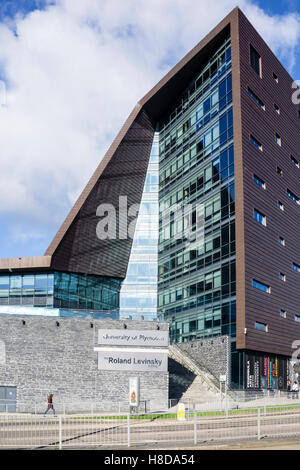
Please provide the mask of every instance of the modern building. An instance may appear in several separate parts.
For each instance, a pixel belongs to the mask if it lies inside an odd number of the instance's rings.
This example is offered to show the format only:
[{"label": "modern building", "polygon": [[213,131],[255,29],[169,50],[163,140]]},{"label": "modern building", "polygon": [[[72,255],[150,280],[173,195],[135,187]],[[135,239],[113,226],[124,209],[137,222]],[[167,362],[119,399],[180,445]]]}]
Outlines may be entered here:
[{"label": "modern building", "polygon": [[141,201],[135,228],[132,247],[128,265],[126,277],[122,284],[120,295],[120,318],[124,319],[147,320],[149,321],[157,319],[157,290],[158,280],[157,276],[158,266],[158,219],[159,209],[158,205],[159,187],[158,183],[159,179],[159,134],[157,133],[154,138]]},{"label": "modern building", "polygon": [[[208,345],[214,350],[213,338],[222,337],[228,344],[227,380],[230,387],[242,389],[285,389],[294,341],[300,339],[300,257],[298,247],[300,240],[296,225],[300,223],[300,153],[300,105],[293,102],[293,80],[241,11],[236,7],[156,85],[135,107],[43,257],[0,260],[0,303],[5,306],[26,305],[65,309],[72,313],[77,309],[84,311],[121,311],[122,318],[145,319],[161,317],[170,325],[170,341],[186,347]],[[215,353],[206,365],[214,372]],[[148,237],[145,230],[149,220],[153,222]],[[141,203],[140,212],[135,208]]]}]

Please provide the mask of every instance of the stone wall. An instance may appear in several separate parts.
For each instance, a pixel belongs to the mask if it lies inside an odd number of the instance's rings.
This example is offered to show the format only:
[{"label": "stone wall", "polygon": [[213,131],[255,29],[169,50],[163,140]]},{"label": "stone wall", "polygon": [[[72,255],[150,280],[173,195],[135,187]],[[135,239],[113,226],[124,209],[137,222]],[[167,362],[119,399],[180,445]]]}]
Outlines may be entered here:
[{"label": "stone wall", "polygon": [[[17,386],[17,412],[43,412],[46,408],[47,396],[49,392],[53,393],[56,412],[79,412],[93,410],[105,411],[128,410],[129,382],[129,377],[136,376],[140,378],[140,400],[147,400],[148,409],[157,410],[163,410],[167,408],[168,402],[168,372],[144,372],[110,371],[98,370],[98,358],[94,348],[97,344],[98,336],[98,329],[120,329],[124,331],[124,322],[113,320],[96,320],[68,318],[0,315],[0,340],[1,344],[0,379],[0,386]],[[156,330],[156,322],[146,322],[126,321],[128,330]],[[160,330],[168,330],[168,323],[160,323]]]},{"label": "stone wall", "polygon": [[226,375],[228,379],[230,376],[230,338],[227,336],[220,336],[218,337],[203,339],[186,343],[178,343],[177,345],[181,350],[186,352],[194,359],[197,364],[210,372],[216,379],[219,382],[220,375]]}]

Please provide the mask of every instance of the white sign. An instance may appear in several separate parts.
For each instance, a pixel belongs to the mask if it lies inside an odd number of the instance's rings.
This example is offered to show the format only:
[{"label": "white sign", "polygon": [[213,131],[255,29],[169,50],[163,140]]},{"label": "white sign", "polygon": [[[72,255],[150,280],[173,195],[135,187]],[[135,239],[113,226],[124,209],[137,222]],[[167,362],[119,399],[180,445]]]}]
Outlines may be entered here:
[{"label": "white sign", "polygon": [[131,377],[129,380],[129,405],[131,406],[135,406],[135,407],[139,406],[139,388],[140,390],[139,383],[139,378],[137,377]]},{"label": "white sign", "polygon": [[168,347],[169,343],[169,335],[168,331],[152,330],[145,330],[141,331],[137,330],[132,330],[108,329],[104,330],[100,329],[98,331],[98,344],[102,345],[121,346],[147,346]]},{"label": "white sign", "polygon": [[141,352],[113,351],[98,351],[98,370],[139,371],[149,371],[147,372],[156,371],[167,372],[168,368],[168,351],[158,352],[148,352],[145,348],[145,352]]},{"label": "white sign", "polygon": [[219,380],[221,382],[226,382],[227,378],[226,375],[220,375]]}]

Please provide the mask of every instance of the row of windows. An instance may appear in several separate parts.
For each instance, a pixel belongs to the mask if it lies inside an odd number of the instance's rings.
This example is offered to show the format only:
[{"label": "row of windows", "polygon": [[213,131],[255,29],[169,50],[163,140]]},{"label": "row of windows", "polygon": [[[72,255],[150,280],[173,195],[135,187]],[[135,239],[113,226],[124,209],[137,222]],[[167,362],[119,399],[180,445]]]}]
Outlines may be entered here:
[{"label": "row of windows", "polygon": [[[254,136],[250,134],[249,138],[253,145],[255,145],[255,147],[261,151],[263,151],[263,147],[261,143],[261,142],[258,141]],[[279,134],[275,133],[275,137],[274,138],[276,143],[280,146],[282,145],[281,136]],[[291,160],[292,162],[292,157]]]},{"label": "row of windows", "polygon": [[[255,102],[261,109],[265,111],[266,109],[265,105],[261,99],[248,87],[248,93]],[[275,103],[274,102],[273,107],[275,112],[279,115],[280,115],[280,107]]]},{"label": "row of windows", "polygon": [[180,206],[183,204],[191,203],[197,199],[213,190],[217,186],[233,176],[234,174],[234,164],[233,145],[224,149],[219,156],[213,159],[208,165],[197,172],[197,176],[190,179],[187,183],[178,185],[164,197],[161,196],[160,208],[161,218],[163,212],[176,205]]},{"label": "row of windows", "polygon": [[160,137],[160,154],[163,160],[165,157],[162,152],[166,152],[176,145],[178,148],[185,140],[185,134],[193,128],[198,131],[205,125],[232,100],[229,98],[225,100],[226,94],[232,91],[232,84],[231,73],[227,79],[223,80],[217,88],[212,91],[211,95],[205,98],[190,115],[186,117],[184,122],[178,123],[176,128],[167,133],[162,133]]},{"label": "row of windows", "polygon": [[172,318],[172,322],[170,326],[170,337],[171,343],[175,341],[179,342],[216,336],[222,334],[228,334],[235,335],[236,331],[235,325],[236,321],[236,305],[235,301],[224,303],[218,306],[201,309],[195,314],[190,314],[187,316]]},{"label": "row of windows", "polygon": [[[261,56],[251,44],[250,46],[250,64],[253,69],[259,75],[261,79],[262,77],[262,60]],[[274,72],[272,72],[272,75],[274,82],[279,83],[279,79],[277,74]]]},{"label": "row of windows", "polygon": [[[271,287],[268,285],[256,280],[253,280],[252,283],[253,287],[260,290],[260,291],[265,292],[270,294],[271,292]],[[267,325],[256,322],[257,327],[256,328],[264,331],[268,331],[265,329]],[[280,316],[283,318],[287,318],[287,312],[284,310],[280,310]],[[286,278],[285,274],[281,273],[280,272],[279,276],[281,280],[285,282]],[[299,315],[295,315],[294,319],[296,320],[294,321],[300,322],[300,317]],[[299,265],[297,271],[300,272],[300,268]],[[261,326],[264,325],[264,328]]]},{"label": "row of windows", "polygon": [[170,112],[160,124],[160,131],[167,129],[170,124],[173,124],[174,120],[178,119],[182,113],[196,101],[217,81],[231,64],[231,56],[230,37],[228,37],[223,44],[203,67],[185,91],[176,102]]},{"label": "row of windows", "polygon": [[230,262],[222,265],[221,269],[210,271],[200,275],[192,283],[189,279],[174,286],[170,286],[159,292],[159,298],[158,303],[161,310],[167,316],[177,315],[179,313],[186,312],[204,305],[222,302],[220,301],[236,295],[236,284],[235,261]]},{"label": "row of windows", "polygon": [[[255,322],[255,329],[260,331],[269,332],[269,325],[265,323],[259,322]],[[282,310],[280,312],[280,316],[284,318],[287,318],[287,315],[286,311]],[[294,321],[298,323],[300,323],[300,315],[294,315]]]},{"label": "row of windows", "polygon": [[[262,59],[260,55],[251,44],[250,46],[250,64],[253,69],[258,74],[261,79],[262,77]],[[250,91],[249,95],[250,94],[260,107],[264,106],[260,99],[252,92]],[[274,72],[272,73],[273,81],[278,84],[279,83],[279,79],[277,74]],[[274,108],[277,113],[280,114],[280,110],[278,106],[274,103]],[[300,117],[300,112],[298,109],[297,112],[299,119]]]},{"label": "row of windows", "polygon": [[[216,224],[226,219],[235,215],[234,188],[234,182],[223,187],[220,192],[216,193],[214,197],[212,197],[200,204],[193,207],[188,219],[184,220],[176,220],[175,215],[173,221],[171,217],[169,224],[162,220],[160,224],[159,235],[159,253],[165,252],[165,251],[186,243],[189,238],[197,236],[198,229],[202,229],[202,226],[199,227],[197,223],[197,212],[202,208],[204,226],[207,231],[212,228]],[[182,223],[187,224],[182,227]],[[184,228],[183,232],[179,231]]]},{"label": "row of windows", "polygon": [[202,164],[208,157],[212,153],[214,153],[232,139],[233,131],[233,126],[232,107],[220,117],[219,121],[203,134],[197,142],[195,141],[190,144],[184,151],[173,157],[169,165],[161,169],[159,178],[160,186],[160,190],[164,189],[166,185],[170,184],[178,179],[178,177],[182,178],[182,176],[197,165]]}]

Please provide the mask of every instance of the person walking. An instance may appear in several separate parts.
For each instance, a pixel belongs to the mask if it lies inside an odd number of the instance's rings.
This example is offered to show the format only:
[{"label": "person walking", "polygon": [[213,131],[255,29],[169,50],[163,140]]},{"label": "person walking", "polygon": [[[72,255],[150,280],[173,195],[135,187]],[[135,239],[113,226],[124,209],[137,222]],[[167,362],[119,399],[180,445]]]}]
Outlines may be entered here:
[{"label": "person walking", "polygon": [[293,382],[292,391],[292,398],[298,398],[299,389],[297,381],[295,381]]},{"label": "person walking", "polygon": [[49,394],[47,399],[48,403],[47,408],[44,413],[45,416],[47,414],[49,410],[52,410],[54,416],[55,414],[55,410],[53,404],[53,394]]},{"label": "person walking", "polygon": [[291,388],[291,382],[289,379],[287,382],[287,398],[290,398]]}]

